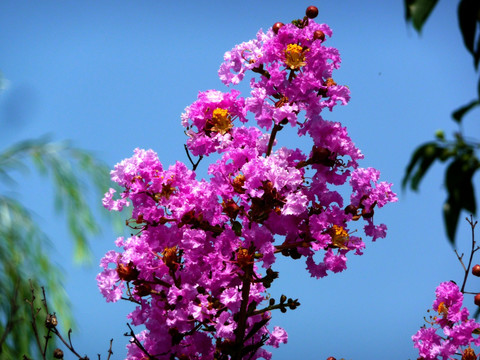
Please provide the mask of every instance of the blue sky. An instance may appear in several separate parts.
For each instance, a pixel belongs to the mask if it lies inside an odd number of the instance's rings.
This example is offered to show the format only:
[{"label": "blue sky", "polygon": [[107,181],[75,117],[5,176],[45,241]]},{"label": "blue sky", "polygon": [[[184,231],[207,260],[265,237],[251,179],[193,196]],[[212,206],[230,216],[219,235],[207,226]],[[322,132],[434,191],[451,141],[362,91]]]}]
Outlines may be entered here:
[{"label": "blue sky", "polygon": [[[0,3],[0,68],[10,85],[0,96],[0,143],[3,148],[20,140],[48,134],[55,140],[71,139],[75,145],[92,151],[111,166],[131,155],[136,147],[155,149],[164,164],[187,160],[183,148],[185,137],[179,120],[183,110],[196,99],[198,91],[224,88],[216,74],[224,53],[237,44],[254,37],[259,28],[266,29],[277,21],[287,22],[302,16],[307,5],[317,5],[320,13],[316,21],[328,23],[334,32],[327,45],[337,47],[342,55],[342,66],[334,75],[335,80],[350,87],[352,98],[350,104],[325,115],[327,119],[342,122],[365,157],[360,166],[378,168],[382,173],[382,179],[393,183],[400,202],[375,213],[376,221],[386,223],[389,229],[387,238],[368,245],[363,257],[349,257],[348,271],[319,280],[310,279],[303,262],[279,262],[280,279],[273,285],[272,294],[298,298],[302,305],[292,312],[274,314],[272,325],[282,325],[289,334],[289,343],[274,352],[274,359],[323,359],[329,356],[348,359],[415,359],[419,355],[412,347],[411,337],[423,323],[423,317],[433,301],[435,288],[441,281],[462,279],[462,270],[444,233],[441,212],[444,199],[442,166],[436,165],[425,179],[420,194],[400,191],[400,183],[409,157],[416,146],[433,138],[434,131],[441,127],[450,135],[456,128],[450,118],[451,111],[470,101],[476,92],[476,83],[471,58],[464,49],[457,25],[455,1],[440,1],[420,37],[404,20],[403,1],[252,1],[167,2],[163,1],[47,1],[5,0]],[[129,304],[106,304],[96,288],[97,263],[105,252],[113,248],[116,233],[106,222],[101,236],[92,240],[93,266],[86,268],[73,266],[71,245],[61,216],[55,215],[50,199],[51,193],[48,181],[33,177],[21,182],[16,190],[35,212],[55,244],[54,258],[64,268],[77,326],[72,338],[77,349],[93,358],[100,352],[105,359],[110,337],[114,339],[114,359],[124,358],[126,315],[132,308]],[[476,110],[465,119],[465,133],[478,138],[479,128]],[[469,250],[468,226],[462,222],[458,234],[459,252]],[[470,292],[480,287],[479,279],[470,279]],[[288,145],[295,144],[296,138],[280,139]],[[92,206],[99,206],[99,198],[92,200]],[[466,297],[466,302],[473,304],[473,298]],[[478,174],[475,180],[478,195]]]}]

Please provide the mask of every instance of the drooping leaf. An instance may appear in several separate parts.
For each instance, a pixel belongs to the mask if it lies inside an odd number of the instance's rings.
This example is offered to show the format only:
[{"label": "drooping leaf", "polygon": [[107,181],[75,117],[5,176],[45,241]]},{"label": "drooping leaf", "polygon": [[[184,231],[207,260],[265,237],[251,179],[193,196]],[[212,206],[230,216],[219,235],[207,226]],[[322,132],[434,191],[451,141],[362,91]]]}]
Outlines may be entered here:
[{"label": "drooping leaf", "polygon": [[[477,84],[477,93],[479,100],[480,98],[480,77]],[[480,36],[479,39],[480,41]]]},{"label": "drooping leaf", "polygon": [[[31,316],[24,299],[31,297],[29,278],[38,289],[40,285],[47,287],[49,302],[58,314],[61,323],[68,328],[73,324],[68,299],[62,283],[62,271],[53,255],[51,242],[47,235],[41,231],[38,220],[18,201],[0,194],[0,289],[0,359],[21,359],[24,354],[35,359],[41,357],[36,348],[36,343],[29,320]],[[94,185],[101,194],[108,190],[109,182],[108,168],[85,151],[73,148],[68,143],[51,142],[47,137],[36,140],[22,141],[0,152],[0,174],[6,185],[15,185],[14,181],[20,171],[24,173],[31,168],[50,179],[54,186],[58,208],[67,222],[74,244],[76,260],[84,262],[90,258],[89,237],[98,231],[98,224],[87,202],[88,192]],[[38,318],[39,324],[38,329],[44,329],[44,319]],[[9,326],[13,321],[16,326]],[[42,340],[45,333],[40,333]]]},{"label": "drooping leaf", "polygon": [[454,246],[455,240],[455,235],[461,208],[459,204],[455,200],[453,197],[448,197],[443,207],[443,211],[444,221],[449,242]]},{"label": "drooping leaf", "polygon": [[475,172],[478,168],[475,164],[475,161],[471,161],[468,157],[464,156],[458,158],[449,165],[445,174],[445,185],[447,190],[448,196],[444,206],[444,217],[446,229],[449,241],[454,245],[455,239],[455,235],[460,215],[462,209],[474,214],[476,213],[476,205],[475,194],[472,179]]},{"label": "drooping leaf", "polygon": [[405,188],[410,181],[410,188],[416,192],[420,183],[422,179],[430,167],[436,159],[439,159],[443,151],[442,147],[438,146],[438,144],[434,142],[428,142],[418,147],[414,152],[406,169],[404,177],[402,181],[402,187]]},{"label": "drooping leaf", "polygon": [[480,36],[477,37],[477,42],[475,48],[476,50],[474,56],[474,65],[475,69],[478,69],[478,65],[480,61]]},{"label": "drooping leaf", "polygon": [[417,32],[421,32],[422,27],[428,18],[438,1],[439,0],[405,0],[405,13],[406,21],[412,21],[413,25]]},{"label": "drooping leaf", "polygon": [[453,112],[452,115],[453,119],[458,123],[461,123],[463,116],[467,113],[472,109],[479,105],[480,105],[480,101],[478,100],[474,100],[469,103],[461,107]]},{"label": "drooping leaf", "polygon": [[461,0],[458,7],[458,19],[460,28],[465,46],[475,59],[479,55],[476,55],[474,46],[475,44],[475,39],[477,30],[478,14],[480,7],[480,3],[476,0]]}]

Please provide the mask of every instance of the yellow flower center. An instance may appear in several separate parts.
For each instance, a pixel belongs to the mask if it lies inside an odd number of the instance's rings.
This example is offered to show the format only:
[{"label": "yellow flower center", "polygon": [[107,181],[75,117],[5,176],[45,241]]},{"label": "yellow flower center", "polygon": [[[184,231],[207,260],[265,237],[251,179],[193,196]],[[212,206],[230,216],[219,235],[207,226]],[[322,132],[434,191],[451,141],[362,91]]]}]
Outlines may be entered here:
[{"label": "yellow flower center", "polygon": [[286,49],[285,52],[286,59],[285,60],[286,65],[292,70],[296,70],[306,65],[304,53],[310,50],[308,49],[304,50],[302,47],[296,44],[289,44]]},{"label": "yellow flower center", "polygon": [[437,312],[440,314],[447,315],[448,313],[448,308],[445,304],[444,302],[441,302],[438,306]]},{"label": "yellow flower center", "polygon": [[163,262],[170,268],[175,268],[178,262],[177,252],[177,248],[173,247],[169,248],[167,246],[162,253],[163,257]]},{"label": "yellow flower center", "polygon": [[472,348],[469,345],[469,347],[465,349],[462,355],[462,356],[461,360],[476,360],[477,358],[477,356]]},{"label": "yellow flower center", "polygon": [[212,122],[213,127],[212,125],[211,131],[216,132],[217,132],[223,135],[229,131],[233,126],[230,115],[226,109],[217,108],[213,111]]},{"label": "yellow flower center", "polygon": [[340,226],[334,225],[330,228],[328,232],[332,239],[332,245],[338,248],[343,249],[348,249],[345,244],[347,243],[349,239],[349,235],[347,231],[342,227]]},{"label": "yellow flower center", "polygon": [[237,252],[237,262],[240,267],[243,268],[252,263],[253,261],[253,255],[249,253],[248,249],[240,248],[239,248]]}]

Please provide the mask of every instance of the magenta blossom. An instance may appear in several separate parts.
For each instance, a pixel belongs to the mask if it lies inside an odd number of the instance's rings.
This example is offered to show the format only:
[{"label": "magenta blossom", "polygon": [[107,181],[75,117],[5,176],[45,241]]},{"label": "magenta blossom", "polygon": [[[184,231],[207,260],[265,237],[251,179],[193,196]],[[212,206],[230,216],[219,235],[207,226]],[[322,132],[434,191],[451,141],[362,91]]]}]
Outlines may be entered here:
[{"label": "magenta blossom", "polygon": [[[373,168],[361,169],[358,163],[364,157],[341,124],[323,119],[321,113],[323,109],[346,104],[351,96],[347,86],[336,84],[331,75],[341,64],[337,49],[325,46],[325,38],[333,36],[330,28],[305,17],[294,24],[287,24],[278,31],[259,32],[256,39],[243,43],[226,53],[218,75],[225,84],[236,84],[251,74],[251,96],[245,100],[236,89],[226,93],[215,90],[200,92],[196,101],[185,109],[181,119],[188,137],[186,147],[193,171],[179,161],[166,169],[154,151],[136,149],[132,157],[117,164],[111,174],[112,179],[124,190],[115,197],[115,189],[108,190],[103,202],[106,209],[118,211],[132,205],[127,223],[132,236],[116,240],[117,250],[108,252],[101,262],[102,271],[97,278],[100,290],[108,301],[129,300],[137,306],[128,316],[133,325],[144,327],[128,347],[128,358],[183,359],[270,359],[271,355],[263,346],[277,347],[288,340],[286,331],[278,326],[269,328],[273,312],[293,310],[299,305],[298,300],[282,296],[278,299],[270,298],[267,291],[279,274],[273,268],[279,256],[304,260],[309,274],[318,278],[346,270],[349,255],[362,255],[366,245],[361,234],[374,240],[386,237],[386,226],[374,222],[374,212],[388,203],[398,201],[389,183],[379,181],[380,173]],[[276,136],[287,125],[295,128],[299,136],[307,135],[312,141],[305,150],[278,146]],[[190,155],[203,157],[214,153],[218,154],[209,166],[207,179],[198,179],[194,170],[200,164],[192,160]],[[245,126],[249,116],[257,126]]]}]

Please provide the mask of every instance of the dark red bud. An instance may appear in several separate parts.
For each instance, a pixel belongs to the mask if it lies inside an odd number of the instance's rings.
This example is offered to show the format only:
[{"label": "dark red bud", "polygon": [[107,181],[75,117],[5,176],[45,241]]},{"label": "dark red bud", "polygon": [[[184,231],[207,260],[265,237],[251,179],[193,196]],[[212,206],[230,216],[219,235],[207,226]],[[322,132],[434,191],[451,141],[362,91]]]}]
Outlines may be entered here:
[{"label": "dark red bud", "polygon": [[147,296],[151,294],[152,289],[150,285],[148,283],[138,282],[139,283],[135,284],[135,294],[141,297]]},{"label": "dark red bud", "polygon": [[476,295],[475,296],[474,301],[475,305],[480,306],[480,293]]},{"label": "dark red bud", "polygon": [[139,273],[131,261],[130,260],[129,264],[125,265],[121,263],[120,262],[117,266],[117,273],[120,279],[126,281],[131,281],[137,279]]},{"label": "dark red bud", "polygon": [[313,6],[309,6],[306,10],[306,16],[311,19],[317,17],[319,12],[317,7]]},{"label": "dark red bud", "polygon": [[328,159],[331,154],[331,151],[325,148],[321,147],[313,146],[312,149],[312,162],[315,163],[321,163],[327,159]]},{"label": "dark red bud", "polygon": [[478,264],[476,264],[472,269],[472,274],[475,276],[480,277],[480,265]]},{"label": "dark red bud", "polygon": [[357,207],[351,204],[347,206],[346,206],[344,210],[345,213],[348,214],[357,215]]},{"label": "dark red bud", "polygon": [[314,40],[321,40],[323,42],[325,39],[325,34],[324,32],[320,30],[316,30],[314,33],[314,37],[313,35]]},{"label": "dark red bud", "polygon": [[278,22],[273,25],[272,29],[275,34],[278,34],[279,29],[285,25],[281,22]]}]

